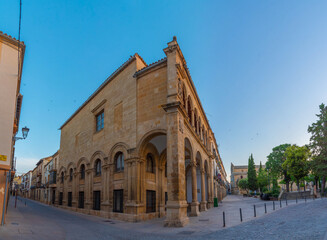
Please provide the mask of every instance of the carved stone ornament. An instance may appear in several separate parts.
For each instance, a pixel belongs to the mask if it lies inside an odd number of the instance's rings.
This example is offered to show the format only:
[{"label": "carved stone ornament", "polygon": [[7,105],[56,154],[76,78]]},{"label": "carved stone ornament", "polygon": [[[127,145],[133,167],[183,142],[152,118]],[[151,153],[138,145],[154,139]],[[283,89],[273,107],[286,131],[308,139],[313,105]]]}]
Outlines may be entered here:
[{"label": "carved stone ornament", "polygon": [[183,122],[181,118],[179,120],[179,130],[182,134],[183,132]]},{"label": "carved stone ornament", "polygon": [[183,97],[183,93],[182,90],[183,92],[182,86],[182,82],[178,77],[178,95],[181,100]]}]

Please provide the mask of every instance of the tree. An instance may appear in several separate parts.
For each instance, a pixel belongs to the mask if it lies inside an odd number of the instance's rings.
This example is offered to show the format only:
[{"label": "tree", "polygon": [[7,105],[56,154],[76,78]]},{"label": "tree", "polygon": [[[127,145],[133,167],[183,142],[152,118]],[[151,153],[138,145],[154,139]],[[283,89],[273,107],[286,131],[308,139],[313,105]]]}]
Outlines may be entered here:
[{"label": "tree", "polygon": [[257,184],[260,191],[261,192],[263,192],[263,188],[265,188],[269,183],[268,178],[268,174],[266,170],[262,168],[261,162],[260,161],[260,166],[257,178]]},{"label": "tree", "polygon": [[247,175],[248,177],[248,188],[253,191],[257,189],[257,182],[256,171],[254,162],[253,155],[251,154],[248,160],[248,171]]},{"label": "tree", "polygon": [[285,153],[286,149],[292,144],[282,144],[273,148],[271,153],[267,156],[268,159],[266,163],[266,169],[269,170],[270,175],[274,178],[277,178],[282,177],[285,182],[286,186],[286,191],[289,192],[289,183],[291,179],[289,174],[288,174],[287,170],[283,169],[282,165],[285,161],[286,160]]},{"label": "tree", "polygon": [[306,176],[307,176],[309,172],[309,168],[308,159],[310,155],[310,151],[308,147],[306,146],[300,147],[296,145],[291,145],[293,146],[288,147],[285,152],[286,159],[284,163],[282,165],[283,169],[287,170],[289,174],[295,178],[297,183],[298,189],[299,192],[300,188],[300,184],[299,186],[300,180],[301,180]]},{"label": "tree", "polygon": [[312,152],[313,157],[311,167],[313,173],[321,178],[322,180],[321,192],[323,193],[325,186],[326,179],[327,175],[327,107],[322,103],[319,107],[320,113],[316,115],[318,118],[318,120],[310,126],[308,128],[308,132],[311,133],[310,142],[309,146]]},{"label": "tree", "polygon": [[247,191],[248,194],[248,179],[246,178],[242,178],[244,179],[240,179],[238,183],[238,187],[243,190]]}]

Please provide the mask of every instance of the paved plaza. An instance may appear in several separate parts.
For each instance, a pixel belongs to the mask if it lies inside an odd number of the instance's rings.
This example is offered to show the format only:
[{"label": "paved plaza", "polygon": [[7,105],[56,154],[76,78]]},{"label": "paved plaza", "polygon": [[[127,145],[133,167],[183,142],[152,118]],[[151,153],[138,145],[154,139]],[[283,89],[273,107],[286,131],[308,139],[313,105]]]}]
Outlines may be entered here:
[{"label": "paved plaza", "polygon": [[[183,228],[167,228],[163,227],[164,218],[135,223],[129,223],[82,214],[60,209],[33,201],[22,199],[17,201],[17,208],[14,208],[14,198],[11,198],[8,212],[7,223],[0,231],[0,239],[8,240],[13,239],[124,239],[221,239],[324,239],[327,227],[327,199],[315,199],[299,200],[297,204],[295,200],[286,202],[282,200],[282,209],[279,202],[275,202],[275,212],[272,202],[264,202],[255,198],[244,198],[240,196],[227,196],[218,207],[201,213],[200,217],[192,217],[189,224]],[[223,227],[222,212],[225,212],[226,220],[226,228]],[[240,222],[240,209],[242,207],[243,223]],[[256,218],[254,218],[254,205],[256,205]],[[266,215],[264,203],[266,203],[267,214]]]}]

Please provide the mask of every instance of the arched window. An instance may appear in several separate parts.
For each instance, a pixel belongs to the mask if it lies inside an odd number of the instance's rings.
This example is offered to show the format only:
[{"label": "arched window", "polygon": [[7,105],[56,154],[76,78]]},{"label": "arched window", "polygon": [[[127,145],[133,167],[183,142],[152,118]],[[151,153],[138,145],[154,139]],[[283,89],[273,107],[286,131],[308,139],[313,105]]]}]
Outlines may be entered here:
[{"label": "arched window", "polygon": [[182,90],[182,97],[183,105],[186,109],[186,89],[184,84],[183,83]]},{"label": "arched window", "polygon": [[61,175],[61,183],[64,183],[64,172],[62,172]]},{"label": "arched window", "polygon": [[72,181],[73,179],[73,170],[71,167],[69,174],[69,180]]},{"label": "arched window", "polygon": [[154,159],[152,155],[151,154],[147,154],[147,159],[146,157],[147,163],[146,161],[147,167],[147,172],[155,173],[154,172],[155,167],[154,164]]},{"label": "arched window", "polygon": [[165,167],[165,177],[167,177],[167,162],[166,160]]},{"label": "arched window", "polygon": [[85,179],[85,166],[83,163],[80,168],[80,179]]},{"label": "arched window", "polygon": [[118,152],[115,156],[115,162],[116,170],[117,172],[125,170],[124,169],[124,156],[122,152]]},{"label": "arched window", "polygon": [[101,174],[101,160],[99,159],[97,159],[95,163],[95,167],[94,165],[95,169],[95,176],[100,176]]},{"label": "arched window", "polygon": [[194,115],[194,122],[195,132],[198,133],[198,123],[197,112],[195,108]]},{"label": "arched window", "polygon": [[192,126],[192,110],[191,101],[190,97],[188,97],[187,104],[187,112],[188,114],[189,122]]}]

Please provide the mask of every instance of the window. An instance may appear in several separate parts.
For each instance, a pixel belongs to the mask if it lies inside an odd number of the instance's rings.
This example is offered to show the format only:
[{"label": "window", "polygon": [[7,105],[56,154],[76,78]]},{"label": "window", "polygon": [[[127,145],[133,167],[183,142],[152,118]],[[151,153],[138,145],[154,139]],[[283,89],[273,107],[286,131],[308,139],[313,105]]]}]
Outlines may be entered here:
[{"label": "window", "polygon": [[66,204],[70,207],[72,207],[72,192],[68,192],[68,204]]},{"label": "window", "polygon": [[147,165],[147,172],[155,173],[154,172],[154,160],[151,154],[147,154],[147,159],[146,157],[147,161],[146,163]]},{"label": "window", "polygon": [[59,205],[62,205],[63,203],[63,192],[60,192],[59,195]]},{"label": "window", "polygon": [[85,166],[83,163],[80,168],[80,179],[85,179]]},{"label": "window", "polygon": [[189,122],[192,126],[192,109],[190,97],[189,97],[187,101],[187,110]]},{"label": "window", "polygon": [[100,176],[101,174],[101,160],[99,159],[97,159],[95,163],[95,176]]},{"label": "window", "polygon": [[117,172],[125,170],[124,169],[124,156],[122,152],[118,152],[115,157],[116,169]]},{"label": "window", "polygon": [[116,212],[121,212],[122,214],[123,210],[123,191],[122,189],[120,190],[114,190],[114,197],[113,201],[114,199],[113,211]]},{"label": "window", "polygon": [[104,111],[100,112],[97,116],[96,114],[96,130],[97,132],[104,128]]},{"label": "window", "polygon": [[166,160],[165,167],[165,177],[167,177],[167,162]]},{"label": "window", "polygon": [[52,197],[52,204],[55,204],[55,190],[53,190]]},{"label": "window", "polygon": [[93,210],[100,210],[100,204],[101,200],[100,195],[101,197],[101,192],[99,191],[94,191],[93,194]]},{"label": "window", "polygon": [[71,167],[69,175],[69,180],[72,181],[73,179],[73,169]]},{"label": "window", "polygon": [[64,183],[64,172],[62,172],[61,175],[61,183]]},{"label": "window", "polygon": [[79,192],[79,195],[78,208],[84,208],[84,192]]},{"label": "window", "polygon": [[157,211],[156,210],[156,192],[154,191],[147,190],[146,193],[146,212],[148,213]]}]

